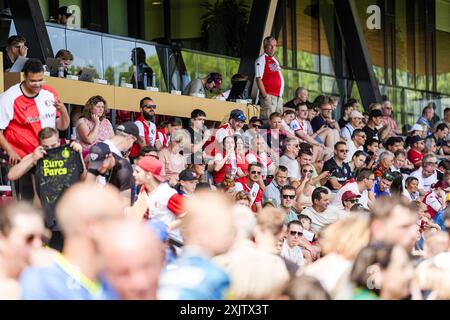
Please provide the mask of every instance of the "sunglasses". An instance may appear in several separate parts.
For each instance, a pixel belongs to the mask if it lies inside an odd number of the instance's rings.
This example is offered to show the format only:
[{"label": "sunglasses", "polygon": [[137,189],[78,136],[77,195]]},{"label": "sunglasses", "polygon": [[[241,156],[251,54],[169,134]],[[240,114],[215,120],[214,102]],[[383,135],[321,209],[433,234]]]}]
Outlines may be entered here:
[{"label": "sunglasses", "polygon": [[358,199],[349,199],[351,200],[346,200],[352,203],[358,203]]},{"label": "sunglasses", "polygon": [[313,173],[313,170],[302,170],[302,173]]},{"label": "sunglasses", "polygon": [[260,129],[261,127],[261,125],[253,124],[253,127],[256,128]]},{"label": "sunglasses", "polygon": [[344,150],[339,150],[337,151],[343,153],[347,153],[350,151],[346,149],[342,149]]},{"label": "sunglasses", "polygon": [[145,104],[141,107],[145,108],[149,108],[156,109],[156,105],[149,104]]},{"label": "sunglasses", "polygon": [[249,173],[254,174],[260,175],[261,173],[261,171],[252,171]]},{"label": "sunglasses", "polygon": [[295,236],[296,235],[300,237],[303,236],[303,232],[291,231],[289,232],[291,236]]},{"label": "sunglasses", "polygon": [[292,199],[290,200],[295,199],[295,195],[282,195],[282,198],[285,199]]}]

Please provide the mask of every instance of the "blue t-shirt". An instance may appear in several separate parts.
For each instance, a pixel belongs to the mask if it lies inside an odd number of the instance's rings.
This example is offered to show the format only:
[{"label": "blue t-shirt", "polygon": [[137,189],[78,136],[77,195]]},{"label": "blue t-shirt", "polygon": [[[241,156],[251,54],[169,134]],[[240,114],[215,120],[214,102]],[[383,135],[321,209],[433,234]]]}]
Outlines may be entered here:
[{"label": "blue t-shirt", "polygon": [[390,194],[390,192],[385,190],[386,191],[380,191],[378,187],[378,180],[375,180],[374,185],[374,192],[375,198],[377,198],[385,196],[389,196]]},{"label": "blue t-shirt", "polygon": [[161,275],[159,284],[158,295],[158,299],[169,300],[221,300],[225,298],[226,290],[228,289],[230,282],[228,275],[218,266],[211,261],[208,257],[198,253],[185,250],[175,262]]},{"label": "blue t-shirt", "polygon": [[79,282],[76,278],[65,271],[59,264],[55,262],[46,267],[32,267],[25,270],[22,274],[20,278],[21,293],[22,299],[29,300],[113,300],[118,299],[117,294],[103,281],[99,281],[100,289],[95,292],[89,290]]}]

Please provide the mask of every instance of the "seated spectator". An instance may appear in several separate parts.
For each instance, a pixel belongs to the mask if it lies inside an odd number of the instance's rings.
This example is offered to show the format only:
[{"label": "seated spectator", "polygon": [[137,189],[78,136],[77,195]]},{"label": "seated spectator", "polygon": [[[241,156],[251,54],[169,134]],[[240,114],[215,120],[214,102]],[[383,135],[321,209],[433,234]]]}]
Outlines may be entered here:
[{"label": "seated spectator", "polygon": [[227,178],[225,178],[220,185],[220,186],[219,190],[224,193],[227,194],[228,194],[234,197],[235,193],[235,181],[231,179]]},{"label": "seated spectator", "polygon": [[377,139],[373,139],[367,140],[366,138],[366,144],[365,148],[367,156],[366,160],[367,168],[372,169],[377,159],[377,155],[379,148],[379,142]]},{"label": "seated spectator", "polygon": [[354,110],[350,113],[349,118],[349,122],[341,129],[340,134],[340,135],[344,140],[349,141],[351,138],[355,129],[362,129],[362,120],[364,117],[359,111],[355,110]]},{"label": "seated spectator", "polygon": [[355,177],[356,171],[361,168],[366,167],[366,163],[367,155],[364,151],[358,150],[353,154],[352,161],[349,162],[349,165],[352,172],[352,176]]},{"label": "seated spectator", "polygon": [[179,152],[185,149],[189,142],[188,138],[186,136],[182,131],[175,131],[172,135],[168,148],[164,148],[159,151],[158,155],[163,164],[161,175],[168,181],[171,186],[175,186],[178,182],[178,176],[185,168],[186,170],[187,162],[186,158]]},{"label": "seated spectator", "polygon": [[222,74],[215,72],[213,72],[202,78],[198,78],[193,80],[185,87],[183,91],[183,95],[193,96],[197,95],[201,95],[205,96],[207,91],[211,91],[214,89],[220,89],[222,81]]},{"label": "seated spectator", "polygon": [[291,100],[286,103],[283,107],[289,109],[293,109],[291,110],[297,111],[298,105],[300,104],[307,103],[309,94],[306,88],[302,87],[298,87],[295,92],[295,97]]},{"label": "seated spectator", "polygon": [[253,139],[249,150],[246,155],[247,163],[252,163],[257,162],[262,165],[262,179],[265,181],[270,174],[272,177],[276,169],[275,165],[267,152],[267,145],[262,136],[258,135]]},{"label": "seated spectator", "polygon": [[277,170],[274,178],[269,185],[267,185],[264,191],[262,200],[263,206],[266,202],[271,201],[276,208],[280,207],[281,201],[280,189],[288,183],[288,169],[284,166],[280,165]]},{"label": "seated spectator", "polygon": [[26,44],[26,40],[23,36],[17,35],[13,35],[7,39],[6,43],[6,47],[2,48],[1,50],[3,54],[3,69],[6,73],[14,64],[16,60],[20,57],[27,57],[28,47],[24,44]]},{"label": "seated spectator", "polygon": [[290,221],[298,220],[297,213],[294,209],[294,205],[296,197],[295,190],[295,188],[289,185],[288,185],[281,187],[280,196],[280,200],[281,202],[280,209],[284,212],[285,216],[285,221],[287,225]]},{"label": "seated spectator", "polygon": [[214,159],[214,169],[213,173],[214,183],[218,186],[228,175],[228,178],[233,180],[244,176],[244,172],[237,165],[236,155],[235,150],[235,141],[233,136],[228,136],[223,139],[222,143],[222,152],[217,152]]},{"label": "seated spectator", "polygon": [[427,211],[432,219],[433,219],[438,212],[445,208],[446,200],[446,194],[450,192],[450,185],[446,182],[439,181],[431,185],[431,190],[424,196],[423,201],[427,206]]},{"label": "seated spectator", "polygon": [[374,185],[375,177],[372,171],[366,168],[362,168],[357,174],[356,181],[352,182],[347,182],[337,193],[331,204],[341,210],[344,210],[344,206],[342,204],[342,198],[343,194],[347,191],[353,191],[351,192],[357,195],[360,195],[359,202],[366,209],[373,207],[369,198],[369,190],[372,190]]},{"label": "seated spectator", "polygon": [[290,184],[292,184],[296,181],[300,181],[300,167],[298,162],[297,157],[299,153],[299,142],[297,138],[290,137],[286,139],[285,144],[284,152],[280,160],[280,166],[286,167],[288,171],[287,176]]},{"label": "seated spectator", "polygon": [[313,221],[311,225],[313,232],[318,233],[325,227],[335,222],[343,217],[344,213],[336,208],[330,205],[329,193],[325,187],[319,187],[314,190],[312,194],[312,200],[313,204],[312,207],[305,208],[301,213],[307,216]]},{"label": "seated spectator", "polygon": [[422,159],[420,167],[410,175],[417,178],[419,182],[418,189],[419,187],[419,192],[421,196],[425,196],[429,192],[431,191],[431,185],[438,181],[436,168],[437,166],[437,162],[436,157],[432,154],[426,154]]},{"label": "seated spectator", "polygon": [[71,17],[73,13],[69,10],[68,6],[62,6],[58,8],[57,13],[57,17],[55,23],[66,26],[69,18]]},{"label": "seated spectator", "polygon": [[244,191],[249,194],[250,198],[250,205],[254,213],[259,212],[262,208],[262,197],[265,186],[261,176],[262,174],[262,166],[259,162],[250,163],[247,176],[241,178],[236,180],[236,191]]},{"label": "seated spectator", "polygon": [[253,138],[259,135],[263,124],[262,120],[255,116],[251,118],[250,117],[248,128],[244,133],[242,136],[243,139],[245,144],[245,148],[248,150],[250,148]]},{"label": "seated spectator", "polygon": [[165,121],[161,122],[158,126],[156,139],[155,144],[155,146],[159,152],[161,150],[164,148],[168,148],[169,147],[170,139],[174,132],[182,128],[182,121],[180,118],[176,117],[169,122]]},{"label": "seated spectator", "polygon": [[384,126],[388,126],[387,127],[389,131],[389,136],[398,136],[402,134],[401,130],[398,127],[396,122],[393,118],[392,116],[392,112],[393,108],[391,103],[386,96],[384,99],[383,104],[381,109],[383,114],[382,121]]},{"label": "seated spectator", "polygon": [[191,126],[186,129],[189,132],[191,140],[191,156],[190,163],[195,163],[196,158],[203,163],[203,152],[207,142],[211,136],[211,132],[205,127],[206,113],[202,110],[198,109],[194,109],[191,113]]},{"label": "seated spectator", "polygon": [[240,205],[247,206],[245,207],[251,208],[251,199],[248,193],[242,190],[243,191],[237,191],[234,196],[234,198],[235,204]]},{"label": "seated spectator", "polygon": [[409,140],[411,148],[408,152],[408,160],[413,164],[416,169],[420,167],[422,159],[425,153],[424,152],[425,146],[424,141],[421,137],[417,136],[414,136]]},{"label": "seated spectator", "polygon": [[295,119],[296,115],[295,111],[293,110],[287,110],[283,112],[282,117],[282,126],[285,131],[286,132],[291,135],[295,135],[294,129],[293,131],[291,128],[291,122]]},{"label": "seated spectator", "polygon": [[335,144],[334,151],[334,157],[324,163],[323,170],[330,172],[331,176],[327,181],[325,185],[331,190],[339,190],[345,182],[347,182],[351,177],[351,170],[348,164],[344,161],[349,151],[345,142],[341,141]]},{"label": "seated spectator", "polygon": [[331,300],[331,298],[327,291],[324,289],[320,283],[320,281],[313,277],[309,276],[302,275],[297,277],[291,281],[287,289],[286,293],[290,300]]},{"label": "seated spectator", "polygon": [[379,161],[377,165],[374,169],[373,171],[374,171],[376,177],[381,177],[385,172],[389,170],[393,163],[394,158],[394,154],[389,151],[385,151],[379,155]]},{"label": "seated spectator", "polygon": [[409,201],[413,201],[418,200],[419,195],[418,188],[419,182],[417,178],[411,176],[405,179],[405,188],[403,194]]},{"label": "seated spectator", "polygon": [[408,132],[408,134],[405,140],[405,144],[406,146],[410,146],[411,143],[410,142],[411,138],[415,136],[419,136],[424,139],[426,138],[426,133],[422,125],[415,123]]},{"label": "seated spectator", "polygon": [[364,150],[363,146],[365,145],[366,139],[366,135],[363,130],[359,129],[354,129],[350,139],[347,141],[347,145],[348,149],[349,150],[345,159],[345,162],[349,162],[351,161],[353,156],[356,151],[362,151]]},{"label": "seated spectator", "polygon": [[83,157],[84,159],[87,155],[91,146],[99,142],[102,142],[113,137],[114,136],[114,132],[111,122],[106,118],[107,108],[107,104],[105,99],[100,96],[92,96],[86,103],[83,112],[83,117],[79,119],[76,125],[77,140],[81,145],[83,149]]},{"label": "seated spectator", "polygon": [[42,213],[30,205],[24,202],[20,203],[12,202],[0,206],[0,245],[2,249],[0,255],[0,271],[2,275],[0,282],[0,298],[3,300],[17,300],[21,298],[21,291],[19,283],[19,278],[26,267],[30,265],[33,255],[39,250],[43,250],[44,240],[49,236],[46,232],[44,225]]},{"label": "seated spectator", "polygon": [[407,252],[399,246],[384,244],[379,244],[375,245],[371,245],[361,250],[355,260],[350,277],[356,287],[351,300],[400,300],[408,297],[410,282],[413,276],[413,268],[410,262]]},{"label": "seated spectator", "polygon": [[418,120],[416,123],[422,125],[424,128],[426,133],[425,137],[428,137],[432,135],[432,124],[431,122],[434,116],[434,110],[432,106],[428,104],[422,111],[422,115]]},{"label": "seated spectator", "polygon": [[386,144],[386,150],[391,152],[394,153],[399,150],[404,150],[404,143],[402,137],[395,136],[393,137],[389,137],[386,141],[385,146]]},{"label": "seated spectator", "polygon": [[332,149],[335,145],[340,139],[339,126],[337,122],[332,119],[332,107],[330,103],[328,98],[323,96],[318,96],[313,104],[320,109],[320,114],[314,118],[311,122],[312,129],[314,133],[318,133],[318,137],[320,137],[322,143],[328,148]]},{"label": "seated spectator", "polygon": [[372,139],[376,139],[380,141],[384,141],[382,140],[387,136],[384,134],[379,133],[378,129],[382,122],[382,112],[379,110],[372,110],[369,115],[369,121],[365,127],[364,126],[363,130],[366,134],[367,138],[366,142],[366,146],[367,148],[367,143]]},{"label": "seated spectator", "polygon": [[230,89],[220,94],[219,93],[219,97],[222,97],[230,101],[235,101],[233,100],[241,99],[246,100],[250,98],[251,92],[250,82],[247,75],[236,73],[238,74],[234,74],[231,78],[231,89],[235,86],[237,86],[238,91],[235,92]]},{"label": "seated spectator", "polygon": [[[69,50],[61,49],[56,53],[55,57],[59,62],[61,67],[62,66],[64,69],[64,77],[68,77],[67,76],[69,73],[69,69],[74,59],[73,55]],[[56,74],[52,74],[52,76],[59,76]]]},{"label": "seated spectator", "polygon": [[130,157],[134,159],[138,156],[141,150],[146,147],[154,147],[156,139],[156,126],[154,122],[156,105],[150,97],[145,97],[140,100],[140,114],[134,122],[139,129],[139,133],[140,139],[133,146],[130,153]]},{"label": "seated spectator", "polygon": [[305,164],[301,166],[301,177],[296,188],[297,202],[296,200],[295,208],[300,212],[303,208],[312,206],[312,201],[311,196],[315,187],[312,179],[314,171],[312,164]]},{"label": "seated spectator", "polygon": [[380,176],[376,177],[373,190],[376,199],[377,198],[382,197],[391,195],[390,194],[390,188],[395,178],[393,174],[388,170],[387,170]]},{"label": "seated spectator", "polygon": [[397,150],[394,154],[394,159],[392,164],[389,169],[392,172],[402,172],[402,169],[405,167],[407,158],[407,152],[403,150]]},{"label": "seated spectator", "polygon": [[131,55],[131,60],[133,64],[133,73],[129,83],[133,84],[133,88],[146,89],[147,87],[156,86],[153,82],[154,74],[153,70],[146,62],[146,54],[144,49],[140,47],[132,48]]},{"label": "seated spectator", "polygon": [[449,127],[444,123],[440,123],[442,124],[437,125],[435,131],[432,135],[433,140],[435,141],[436,145],[438,148],[436,152],[437,154],[446,155],[450,154],[450,148],[448,144],[447,138],[449,133]]},{"label": "seated spectator", "polygon": [[246,157],[246,148],[245,150],[244,142],[241,135],[237,134],[235,136],[234,134],[235,150],[237,166],[244,174],[247,174],[248,168],[248,164]]},{"label": "seated spectator", "polygon": [[181,171],[179,175],[179,184],[175,188],[180,195],[189,196],[191,196],[195,192],[197,184],[199,183],[197,174],[193,171],[192,171],[188,169]]},{"label": "seated spectator", "polygon": [[351,191],[352,190],[348,190],[343,193],[341,199],[342,203],[342,207],[343,205],[345,211],[350,212],[352,208],[354,205],[359,203],[359,198],[361,198],[361,195],[356,194]]},{"label": "seated spectator", "polygon": [[303,234],[303,229],[301,224],[297,219],[288,223],[287,237],[283,244],[280,256],[298,265],[298,266],[302,266],[305,264],[303,254],[301,249],[299,245],[299,241]]},{"label": "seated spectator", "polygon": [[341,113],[341,117],[338,122],[340,128],[343,129],[345,126],[349,121],[349,117],[351,113],[354,109],[353,110],[353,105],[352,103],[354,99],[349,99],[342,107]]},{"label": "seated spectator", "polygon": [[282,121],[281,114],[275,112],[270,115],[269,120],[269,124],[270,126],[265,135],[264,139],[267,143],[269,150],[269,155],[276,165],[279,165],[280,158],[282,154],[286,139],[288,138],[288,133],[284,129],[282,125]]}]

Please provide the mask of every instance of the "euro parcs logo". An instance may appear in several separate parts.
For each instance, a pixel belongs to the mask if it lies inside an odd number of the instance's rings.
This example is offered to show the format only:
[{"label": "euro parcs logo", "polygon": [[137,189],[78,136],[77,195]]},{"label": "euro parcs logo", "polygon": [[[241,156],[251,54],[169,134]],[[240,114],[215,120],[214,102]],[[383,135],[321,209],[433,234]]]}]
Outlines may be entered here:
[{"label": "euro parcs logo", "polygon": [[366,25],[369,30],[376,30],[374,29],[380,30],[381,28],[381,10],[379,6],[377,5],[371,5],[367,7],[366,13],[370,15],[367,19],[366,21]]}]

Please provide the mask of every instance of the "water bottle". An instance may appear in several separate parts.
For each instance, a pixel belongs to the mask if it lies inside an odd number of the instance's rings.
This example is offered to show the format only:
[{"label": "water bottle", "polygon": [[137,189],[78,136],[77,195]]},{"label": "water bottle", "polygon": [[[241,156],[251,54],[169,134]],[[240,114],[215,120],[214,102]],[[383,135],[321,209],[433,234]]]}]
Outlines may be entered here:
[{"label": "water bottle", "polygon": [[156,79],[154,71],[152,74],[152,77],[151,82],[152,80],[151,85],[152,87],[156,87]]},{"label": "water bottle", "polygon": [[126,81],[125,77],[121,77],[120,82],[120,86],[124,86],[126,82]]},{"label": "water bottle", "polygon": [[58,68],[58,77],[60,78],[64,78],[64,70],[65,72],[64,66],[60,65]]},{"label": "water bottle", "polygon": [[147,74],[144,70],[143,79],[143,89],[146,90],[147,88],[147,83],[148,85],[147,80]]}]

